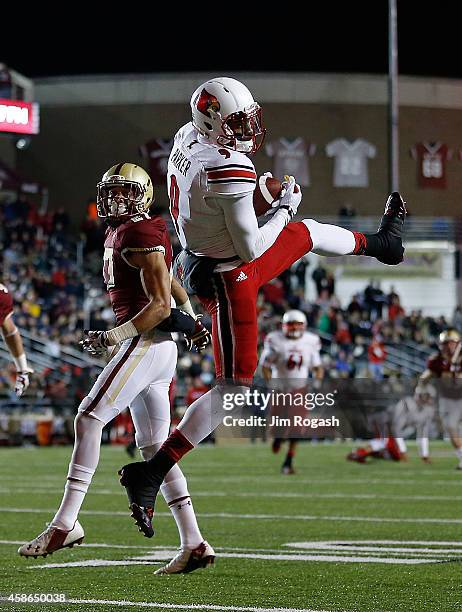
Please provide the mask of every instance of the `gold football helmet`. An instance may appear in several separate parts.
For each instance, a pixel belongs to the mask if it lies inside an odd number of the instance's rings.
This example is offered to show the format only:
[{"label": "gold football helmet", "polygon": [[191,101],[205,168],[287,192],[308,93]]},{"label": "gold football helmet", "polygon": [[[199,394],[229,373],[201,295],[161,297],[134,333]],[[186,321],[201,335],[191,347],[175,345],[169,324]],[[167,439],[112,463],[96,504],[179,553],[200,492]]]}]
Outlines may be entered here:
[{"label": "gold football helmet", "polygon": [[102,179],[97,185],[97,210],[100,217],[111,218],[130,217],[148,211],[153,202],[154,193],[151,179],[145,170],[136,164],[128,163],[120,163],[113,166],[103,175]]},{"label": "gold football helmet", "polygon": [[440,346],[449,342],[453,342],[457,343],[461,341],[461,337],[458,331],[454,329],[449,329],[440,333],[439,338],[439,340]]}]

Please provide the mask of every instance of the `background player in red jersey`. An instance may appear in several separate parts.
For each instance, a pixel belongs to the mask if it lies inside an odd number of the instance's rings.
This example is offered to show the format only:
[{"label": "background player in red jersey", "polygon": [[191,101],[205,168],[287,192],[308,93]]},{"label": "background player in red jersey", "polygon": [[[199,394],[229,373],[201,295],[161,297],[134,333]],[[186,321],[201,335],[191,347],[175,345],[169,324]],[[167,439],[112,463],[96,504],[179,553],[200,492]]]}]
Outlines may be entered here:
[{"label": "background player in red jersey", "polygon": [[216,77],[199,86],[191,97],[192,121],[178,130],[169,160],[168,177],[171,215],[183,249],[176,261],[179,278],[191,293],[196,293],[211,316],[216,375],[219,384],[189,407],[179,425],[153,459],[145,463],[134,463],[123,467],[121,481],[131,499],[137,498],[142,490],[152,489],[151,504],[165,475],[180,458],[214,430],[222,420],[223,383],[229,382],[236,386],[233,390],[243,394],[252,382],[257,365],[257,342],[258,332],[256,303],[259,288],[280,274],[309,251],[324,255],[369,255],[386,264],[397,265],[403,260],[402,230],[406,213],[405,203],[397,191],[389,196],[377,233],[365,234],[310,219],[290,223],[300,205],[302,194],[293,177],[287,177],[274,215],[260,228],[254,212],[253,199],[257,176],[249,156],[257,151],[265,135],[260,106],[244,84],[229,77]]},{"label": "background player in red jersey", "polygon": [[10,353],[16,368],[15,394],[20,397],[29,385],[29,374],[33,371],[28,365],[20,333],[13,321],[13,299],[6,286],[0,283],[0,326],[3,337]]},{"label": "background player in red jersey", "polygon": [[[152,457],[168,435],[170,422],[169,387],[176,368],[177,348],[170,332],[153,329],[171,316],[171,298],[176,299],[183,309],[194,315],[187,294],[171,276],[172,250],[165,223],[161,217],[150,217],[148,211],[153,201],[153,190],[150,178],[141,167],[121,162],[106,172],[98,186],[97,211],[109,222],[104,245],[103,274],[118,326],[106,332],[89,331],[83,345],[91,354],[99,354],[109,347],[121,346],[116,355],[112,357],[79,407],[75,423],[75,442],[62,503],[47,529],[33,540],[20,547],[19,553],[24,556],[45,556],[59,549],[83,541],[84,532],[77,518],[99,460],[101,433],[104,426],[129,405],[136,431],[136,442],[144,459]],[[198,527],[185,479],[177,466],[166,478],[163,493],[177,523],[181,538],[181,552],[168,564],[155,573],[175,573],[193,570],[213,562],[215,552],[203,539]],[[193,320],[193,327],[202,327]],[[132,511],[135,515],[138,509],[132,506]],[[145,532],[150,537],[154,532]]]},{"label": "background player in red jersey", "polygon": [[437,385],[439,396],[438,403],[439,413],[444,430],[449,436],[458,460],[457,470],[462,470],[462,438],[461,434],[462,422],[462,348],[461,337],[458,331],[454,329],[449,329],[441,333],[439,339],[439,351],[429,358],[426,369],[420,379],[424,381],[433,378],[438,379]]}]

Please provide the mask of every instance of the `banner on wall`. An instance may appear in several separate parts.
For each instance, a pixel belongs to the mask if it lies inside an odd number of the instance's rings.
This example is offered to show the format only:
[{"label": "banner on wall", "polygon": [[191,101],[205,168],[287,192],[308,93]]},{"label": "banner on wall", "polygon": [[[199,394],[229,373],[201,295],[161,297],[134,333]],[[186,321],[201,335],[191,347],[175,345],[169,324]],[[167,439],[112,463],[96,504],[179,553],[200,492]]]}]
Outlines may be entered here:
[{"label": "banner on wall", "polygon": [[39,103],[26,102],[0,98],[0,133],[7,133],[26,134],[31,135],[39,133]]}]

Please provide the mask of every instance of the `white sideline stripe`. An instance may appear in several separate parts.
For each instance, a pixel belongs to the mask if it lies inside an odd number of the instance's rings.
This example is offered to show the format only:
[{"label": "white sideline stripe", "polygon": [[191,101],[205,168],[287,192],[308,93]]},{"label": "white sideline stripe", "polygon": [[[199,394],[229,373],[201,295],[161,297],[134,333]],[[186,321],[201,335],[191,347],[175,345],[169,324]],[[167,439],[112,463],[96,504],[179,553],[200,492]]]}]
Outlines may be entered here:
[{"label": "white sideline stripe", "polygon": [[[351,550],[363,550],[380,552],[385,551],[403,552],[415,554],[426,553],[462,554],[462,542],[440,541],[402,540],[336,540],[334,541],[317,541],[291,542],[282,544],[282,546],[296,549],[300,549],[300,555],[304,551],[327,550],[336,549],[337,552],[347,552]],[[176,554],[177,548],[167,549],[162,545],[132,545],[101,543],[94,543],[82,543],[81,548],[119,549],[124,550],[133,550],[166,551],[170,554]],[[214,549],[221,552],[264,553],[279,553],[286,552],[282,549],[235,547],[219,547]],[[0,545],[19,545],[25,543],[21,540],[0,540]],[[447,546],[450,548],[429,548],[432,546]],[[401,548],[405,545],[410,545],[406,548]],[[366,545],[376,545],[370,547]]]},{"label": "white sideline stripe", "polygon": [[[97,605],[146,608],[152,608],[174,610],[196,610],[203,611],[207,610],[225,612],[330,612],[325,610],[304,609],[296,608],[270,608],[252,607],[230,606],[225,606],[210,604],[174,604],[155,602],[146,602],[122,600],[67,599],[65,604],[88,605]],[[0,601],[6,599],[0,597]]]},{"label": "white sideline stripe", "polygon": [[[259,474],[254,476],[231,477],[227,478],[227,482],[235,482],[241,484],[247,482],[260,485],[262,481],[269,484],[274,483],[280,486],[299,486],[303,484],[315,485],[320,484],[330,484],[338,486],[340,480],[331,478],[317,478],[303,479],[296,477],[290,481],[277,477],[268,476]],[[406,486],[411,485],[417,485],[421,486],[422,482],[414,479],[368,479],[366,473],[363,478],[353,479],[341,479],[341,485],[348,484],[364,486],[368,486],[372,484],[393,486],[398,485]],[[458,475],[453,479],[448,479],[430,480],[430,485],[453,486],[461,487],[462,475]],[[46,477],[40,476],[40,480],[47,480],[64,485],[66,481],[66,475],[61,476]],[[188,475],[188,482],[204,482],[204,477]],[[207,478],[207,482],[217,481],[222,483],[223,477],[210,475]],[[37,481],[33,479],[21,478],[21,484],[29,483],[35,487]],[[18,477],[3,475],[1,477],[2,481],[10,480],[17,481]]]},{"label": "white sideline stripe", "polygon": [[[415,558],[402,558],[354,556],[347,556],[331,554],[304,554],[300,555],[292,554],[273,554],[269,555],[261,554],[251,554],[221,553],[219,558],[229,558],[274,561],[308,561],[338,563],[374,563],[400,565],[416,565],[436,563],[440,563],[446,561],[438,558],[427,558],[423,559]],[[100,567],[117,565],[118,566],[143,565],[158,565],[160,555],[155,556],[135,557],[130,559],[114,561],[112,560],[96,559],[59,563],[45,563],[38,565],[31,565],[27,569],[52,569],[78,567]],[[171,554],[168,556],[163,556],[162,562],[170,558]]]},{"label": "white sideline stripe", "polygon": [[387,552],[425,555],[428,554],[447,554],[458,555],[462,554],[462,549],[452,548],[439,549],[437,548],[416,548],[385,546],[370,546],[358,545],[354,542],[345,543],[329,542],[299,542],[297,543],[289,543],[285,545],[292,548],[307,550],[316,550],[329,551],[331,550],[336,552],[343,551],[378,553],[378,554]]},{"label": "white sideline stripe", "polygon": [[[340,522],[338,521],[354,522],[359,521],[364,522],[395,523],[448,524],[462,524],[462,519],[438,518],[399,518],[359,516],[288,515],[276,514],[246,514],[228,513],[224,512],[222,513],[196,513],[197,518],[211,518],[234,519],[253,520],[257,519],[266,520],[290,520],[313,521],[322,520]],[[0,507],[0,513],[34,513],[39,514],[52,513],[56,511],[52,509],[12,508]],[[84,515],[95,516],[108,514],[108,510],[82,510],[79,514]],[[128,517],[128,512],[116,511],[110,511],[111,516],[123,516]],[[157,512],[156,517],[169,517],[172,515],[168,512]]]},{"label": "white sideline stripe", "polygon": [[[291,543],[282,545],[295,548],[292,555],[301,560],[303,556],[309,553],[319,558],[324,551],[345,557],[352,551],[359,552],[368,552],[368,557],[384,557],[390,552],[389,558],[396,558],[403,551],[408,558],[425,558],[432,554],[442,558],[453,557],[462,554],[462,550],[452,549],[387,548],[381,547],[363,547],[345,546],[333,544],[329,546],[319,546],[315,543]],[[81,544],[81,547],[90,549],[143,550],[151,551],[150,560],[155,552],[155,558],[162,556],[163,560],[168,560],[177,553],[177,549],[166,549],[162,546],[148,546],[116,545],[96,543]],[[287,554],[283,549],[234,548],[229,547],[219,547],[215,549],[221,557],[234,556],[249,558],[249,554],[260,553],[269,554],[271,558],[279,558],[273,555]],[[14,541],[0,540],[0,545],[22,545],[24,541]],[[77,563],[93,566],[93,561],[88,563],[83,561]],[[227,554],[227,551],[235,551],[235,555]],[[145,557],[132,557],[137,560]]]},{"label": "white sideline stripe", "polygon": [[[243,492],[239,493],[233,493],[233,497],[246,498],[277,498],[286,499],[290,498],[311,499],[340,499],[389,500],[391,495],[351,493],[301,493],[289,492],[285,493],[273,492]],[[426,495],[398,495],[392,494],[393,500],[410,501],[462,501],[462,496]],[[191,497],[217,497],[221,498],[228,497],[228,493],[213,491],[195,491]],[[90,490],[89,495],[116,495],[123,492],[120,487],[112,489],[106,489]],[[30,488],[13,488],[0,487],[0,492],[7,493],[30,493]],[[53,493],[51,492],[61,493],[61,488],[34,486],[34,492]]]}]

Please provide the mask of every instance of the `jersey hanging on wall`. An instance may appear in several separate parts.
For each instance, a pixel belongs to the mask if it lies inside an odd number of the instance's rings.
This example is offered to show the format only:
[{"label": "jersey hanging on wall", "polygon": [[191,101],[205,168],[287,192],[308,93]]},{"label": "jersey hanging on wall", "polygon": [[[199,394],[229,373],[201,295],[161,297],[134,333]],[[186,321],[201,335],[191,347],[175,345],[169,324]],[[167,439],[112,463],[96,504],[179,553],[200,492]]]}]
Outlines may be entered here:
[{"label": "jersey hanging on wall", "polygon": [[283,137],[275,141],[267,143],[265,147],[266,154],[273,159],[273,175],[281,180],[286,175],[291,175],[295,177],[297,183],[303,186],[310,186],[309,161],[309,156],[315,155],[316,147],[315,143],[307,143],[303,138],[299,137],[294,140],[291,140]]},{"label": "jersey hanging on wall", "polygon": [[173,144],[173,139],[154,138],[139,147],[139,152],[141,156],[147,160],[147,170],[151,178],[154,185],[164,185],[166,180],[168,165],[168,160]]},{"label": "jersey hanging on wall", "polygon": [[446,161],[450,160],[452,156],[452,152],[445,143],[437,142],[421,142],[415,144],[410,150],[410,154],[417,162],[417,175],[418,185],[423,188],[434,188],[445,189],[447,185],[446,174]]},{"label": "jersey hanging on wall", "polygon": [[368,159],[376,157],[376,147],[361,138],[351,142],[343,138],[339,138],[334,140],[327,144],[325,149],[327,157],[335,157],[333,180],[334,187],[368,187],[369,182],[368,175]]}]

